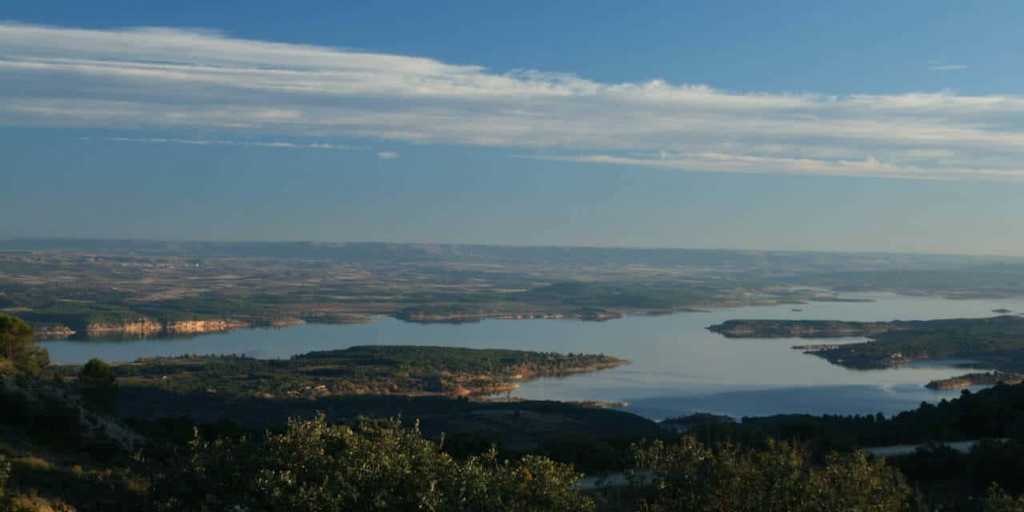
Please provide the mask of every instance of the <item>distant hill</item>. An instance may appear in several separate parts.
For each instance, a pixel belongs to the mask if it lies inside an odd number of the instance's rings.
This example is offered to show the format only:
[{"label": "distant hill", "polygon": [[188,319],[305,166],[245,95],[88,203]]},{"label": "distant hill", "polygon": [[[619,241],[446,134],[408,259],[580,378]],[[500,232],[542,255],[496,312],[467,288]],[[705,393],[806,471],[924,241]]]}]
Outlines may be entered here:
[{"label": "distant hill", "polygon": [[49,238],[17,238],[0,241],[0,251],[59,251],[122,254],[204,257],[235,257],[325,259],[357,263],[405,261],[440,261],[560,265],[642,265],[676,267],[680,266],[741,272],[764,270],[804,274],[841,271],[947,270],[969,266],[1014,263],[1024,266],[1024,259],[1004,257],[889,253],[851,253],[660,248],[633,248],[477,245],[368,242],[238,242]]}]

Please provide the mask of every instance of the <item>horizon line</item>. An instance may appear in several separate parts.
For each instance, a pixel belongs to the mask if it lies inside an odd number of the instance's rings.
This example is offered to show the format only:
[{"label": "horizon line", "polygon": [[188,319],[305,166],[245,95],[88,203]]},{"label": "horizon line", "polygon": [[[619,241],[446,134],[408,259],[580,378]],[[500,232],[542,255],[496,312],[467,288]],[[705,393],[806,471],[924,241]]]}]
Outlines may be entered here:
[{"label": "horizon line", "polygon": [[[78,237],[58,236],[50,237],[13,236],[0,238],[0,244],[19,241],[86,242],[186,243],[199,244],[276,244],[363,245],[428,246],[467,247],[491,247],[515,249],[591,249],[606,250],[714,252],[792,254],[863,255],[919,256],[977,258],[1016,259],[1024,260],[1024,255],[1015,255],[988,253],[965,253],[875,250],[852,251],[820,249],[763,249],[712,247],[650,246],[604,245],[570,244],[566,245],[501,243],[459,242],[394,241],[376,240],[348,240],[344,241],[314,240],[194,239],[129,238],[113,237]],[[1,247],[0,252],[9,252]]]}]

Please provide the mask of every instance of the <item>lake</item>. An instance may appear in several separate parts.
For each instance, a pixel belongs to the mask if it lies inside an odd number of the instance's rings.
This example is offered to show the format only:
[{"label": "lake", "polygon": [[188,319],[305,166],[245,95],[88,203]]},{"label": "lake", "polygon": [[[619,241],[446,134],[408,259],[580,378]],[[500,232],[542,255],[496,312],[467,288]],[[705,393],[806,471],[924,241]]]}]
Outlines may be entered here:
[{"label": "lake", "polygon": [[366,325],[303,325],[280,329],[248,329],[188,338],[162,338],[131,341],[98,340],[82,341],[50,341],[43,343],[55,364],[81,363],[95,356],[115,363],[145,357],[190,354],[242,354],[259,358],[284,358],[311,351],[370,344],[440,345],[479,348],[503,348],[544,351],[602,353],[630,359],[632,364],[611,370],[557,379],[542,379],[524,384],[514,395],[527,399],[628,401],[627,411],[656,419],[702,411],[735,416],[758,416],[785,413],[836,414],[891,414],[916,407],[922,402],[957,397],[959,392],[932,391],[923,387],[928,381],[966,373],[969,369],[951,367],[951,363],[934,362],[887,370],[851,370],[835,366],[820,358],[790,349],[793,344],[815,343],[811,340],[728,339],[706,330],[709,325],[737,318],[791,319],[831,319],[853,321],[920,320],[940,318],[993,316],[997,307],[1024,313],[1024,298],[961,300],[881,294],[848,296],[870,299],[874,302],[825,302],[797,305],[747,307],[660,316],[633,316],[601,323],[570,320],[491,320],[470,324],[411,324],[385,317]]}]

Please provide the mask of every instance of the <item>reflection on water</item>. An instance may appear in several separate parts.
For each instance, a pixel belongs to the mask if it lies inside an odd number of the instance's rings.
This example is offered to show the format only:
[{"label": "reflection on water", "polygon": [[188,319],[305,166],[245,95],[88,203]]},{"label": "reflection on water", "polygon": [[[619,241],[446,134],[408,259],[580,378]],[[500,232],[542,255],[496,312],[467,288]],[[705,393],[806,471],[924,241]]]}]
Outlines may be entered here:
[{"label": "reflection on water", "polygon": [[189,354],[241,354],[262,358],[281,358],[312,351],[370,344],[410,344],[573,352],[604,353],[630,359],[634,364],[598,373],[526,383],[515,395],[530,399],[627,401],[630,411],[657,419],[701,410],[737,416],[788,413],[843,414],[883,412],[889,414],[915,407],[921,402],[956,397],[958,392],[931,391],[922,387],[927,381],[968,372],[942,364],[918,364],[905,368],[867,371],[843,369],[789,347],[814,340],[730,340],[705,330],[711,324],[734,318],[828,319],[857,321],[994,316],[993,309],[1024,311],[1024,299],[976,300],[948,300],[932,297],[871,295],[875,302],[815,303],[799,306],[764,306],[650,317],[632,317],[600,323],[560,320],[494,320],[473,324],[413,325],[388,318],[366,325],[302,325],[284,329],[253,329],[181,339],[151,339],[136,341],[53,341],[44,343],[56,363],[80,363],[94,356],[110,361],[128,361],[143,357]]}]

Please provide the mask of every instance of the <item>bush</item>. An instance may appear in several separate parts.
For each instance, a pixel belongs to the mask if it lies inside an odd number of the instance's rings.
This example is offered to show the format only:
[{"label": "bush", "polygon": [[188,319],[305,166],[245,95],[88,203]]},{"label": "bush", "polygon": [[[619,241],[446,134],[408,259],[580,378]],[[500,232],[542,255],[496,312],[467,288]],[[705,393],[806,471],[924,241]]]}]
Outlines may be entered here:
[{"label": "bush", "polygon": [[989,489],[983,503],[983,512],[1024,512],[1024,496],[1013,497],[1009,495],[997,485],[993,484]]},{"label": "bush", "polygon": [[116,381],[111,367],[102,360],[94,358],[88,361],[79,372],[79,381],[84,401],[91,409],[110,414],[115,413],[117,400],[117,388]]},{"label": "bush", "polygon": [[94,357],[88,361],[82,368],[79,373],[79,381],[82,386],[94,388],[107,388],[113,386],[116,381],[111,367],[103,361]]},{"label": "bush", "polygon": [[912,492],[898,472],[886,466],[883,461],[870,459],[863,451],[845,456],[832,455],[822,464],[814,464],[807,451],[794,444],[770,441],[766,448],[758,450],[726,445],[711,449],[688,437],[675,444],[668,444],[658,441],[636,450],[637,468],[632,476],[633,484],[642,495],[647,494],[640,509],[649,512],[672,511],[800,511],[847,510],[886,512],[908,510]]},{"label": "bush", "polygon": [[542,457],[528,456],[516,462],[499,460],[494,451],[460,461],[443,452],[437,444],[422,437],[417,428],[405,428],[396,420],[363,420],[354,427],[328,424],[323,415],[308,421],[292,420],[283,434],[267,434],[259,441],[243,438],[223,438],[208,442],[196,436],[187,453],[155,479],[155,499],[163,509],[204,511],[242,509],[252,512],[286,510],[293,512],[348,510],[373,511],[556,511],[592,511],[594,503],[574,488],[579,476],[570,467]]},{"label": "bush", "polygon": [[8,500],[7,509],[0,509],[11,512],[75,512],[74,508],[61,501],[54,501],[35,495],[21,495],[12,497]]}]

